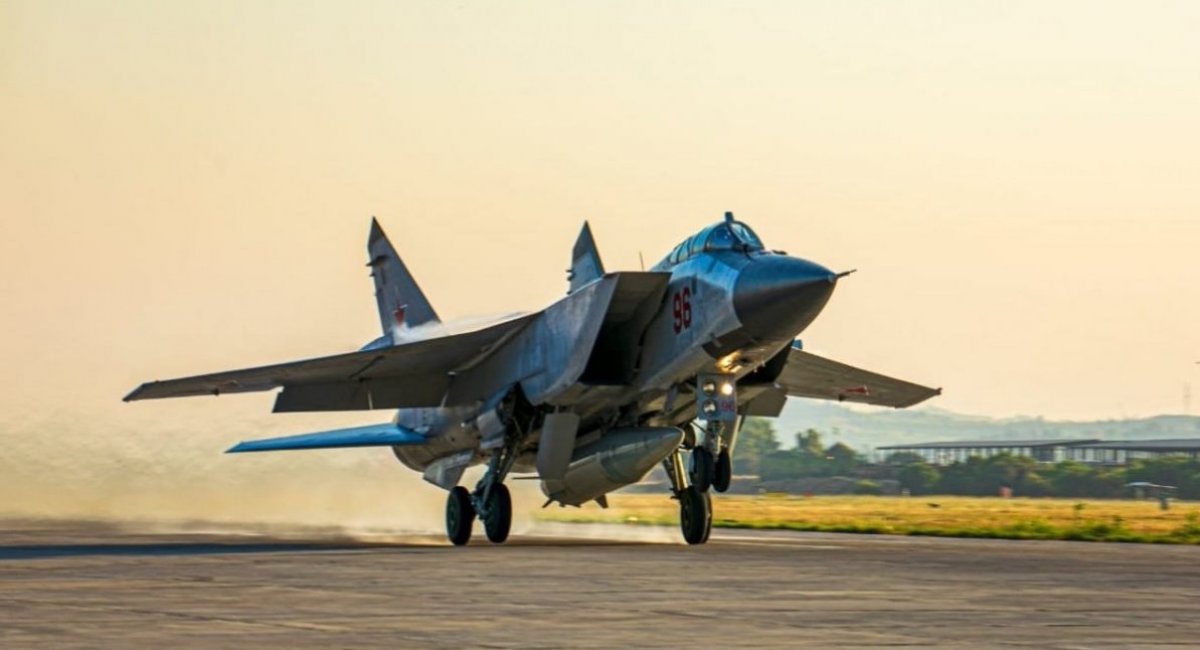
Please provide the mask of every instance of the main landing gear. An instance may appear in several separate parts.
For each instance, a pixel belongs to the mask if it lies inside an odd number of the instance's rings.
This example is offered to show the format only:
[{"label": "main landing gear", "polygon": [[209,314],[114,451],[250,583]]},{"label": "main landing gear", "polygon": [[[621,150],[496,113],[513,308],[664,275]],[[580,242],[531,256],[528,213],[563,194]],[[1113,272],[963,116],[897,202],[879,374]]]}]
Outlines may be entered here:
[{"label": "main landing gear", "polygon": [[677,449],[662,462],[671,481],[674,498],[680,502],[680,526],[685,540],[690,546],[707,542],[711,531],[712,519],[712,510],[711,499],[708,493],[700,489],[700,485],[690,484],[688,474],[685,469],[681,450]]},{"label": "main landing gear", "polygon": [[[688,544],[703,544],[709,539],[712,522],[712,506],[710,488],[723,493],[730,488],[732,476],[732,452],[740,425],[740,418],[732,421],[706,420],[702,441],[693,435],[686,440],[683,447],[662,461],[671,481],[673,494],[680,504],[680,522],[683,535]],[[682,454],[682,448],[692,448],[690,470],[685,470]]]},{"label": "main landing gear", "polygon": [[512,517],[512,504],[510,491],[503,481],[516,459],[520,436],[509,436],[504,447],[494,452],[487,471],[471,493],[463,486],[455,486],[449,493],[446,504],[446,528],[448,539],[456,546],[466,545],[471,537],[474,520],[477,516],[483,523],[485,532],[489,541],[496,544],[505,543],[510,533]]},{"label": "main landing gear", "polygon": [[472,534],[472,527],[476,514],[472,504],[470,493],[463,486],[456,486],[450,490],[446,504],[446,529],[449,540],[456,546],[461,546],[468,543]]},{"label": "main landing gear", "polygon": [[456,546],[466,545],[470,541],[474,521],[477,515],[483,522],[486,535],[489,541],[499,544],[505,542],[511,529],[512,507],[510,492],[506,485],[498,483],[490,490],[486,509],[481,513],[477,512],[470,492],[462,486],[455,486],[448,495],[446,506],[446,527],[448,539]]},{"label": "main landing gear", "polygon": [[512,514],[512,504],[509,489],[502,483],[496,483],[488,494],[486,505],[482,518],[486,535],[489,541],[498,544],[506,541],[510,533]]}]

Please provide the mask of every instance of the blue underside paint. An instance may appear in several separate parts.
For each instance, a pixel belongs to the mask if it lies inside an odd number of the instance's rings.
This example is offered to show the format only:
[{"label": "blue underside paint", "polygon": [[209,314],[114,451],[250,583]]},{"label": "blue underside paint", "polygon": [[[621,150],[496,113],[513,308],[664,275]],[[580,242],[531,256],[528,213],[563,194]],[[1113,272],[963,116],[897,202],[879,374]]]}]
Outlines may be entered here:
[{"label": "blue underside paint", "polygon": [[419,433],[392,423],[386,423],[307,434],[242,442],[229,449],[226,453],[337,448],[343,448],[423,444],[427,439]]}]

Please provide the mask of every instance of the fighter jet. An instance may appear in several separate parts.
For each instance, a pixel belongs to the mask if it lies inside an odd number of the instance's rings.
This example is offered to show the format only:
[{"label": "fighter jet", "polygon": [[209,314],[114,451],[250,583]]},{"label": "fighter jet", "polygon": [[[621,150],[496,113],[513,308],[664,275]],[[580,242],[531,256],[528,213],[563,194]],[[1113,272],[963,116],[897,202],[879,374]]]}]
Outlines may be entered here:
[{"label": "fighter jet", "polygon": [[[505,479],[522,474],[538,480],[549,504],[578,506],[594,501],[606,508],[608,493],[642,480],[656,465],[664,467],[672,498],[678,501],[682,534],[688,545],[707,542],[712,522],[711,492],[729,489],[738,432],[745,417],[778,417],[789,395],[902,408],[922,402],[942,391],[866,371],[804,351],[796,337],[817,318],[844,275],[813,262],[767,249],[750,227],[727,212],[722,220],[685,239],[649,271],[606,272],[587,222],[573,247],[567,295],[539,312],[506,317],[484,324],[443,323],[376,220],[371,221],[368,249],[382,336],[354,352],[260,367],[145,383],[126,395],[125,401],[278,390],[273,412],[299,412],[397,409],[390,423],[239,443],[228,453],[386,446],[400,462],[447,492],[446,532],[453,545],[467,545],[478,517],[490,542],[503,543],[509,535],[513,507]],[[465,468],[484,463],[487,469],[472,490],[460,484]]]}]

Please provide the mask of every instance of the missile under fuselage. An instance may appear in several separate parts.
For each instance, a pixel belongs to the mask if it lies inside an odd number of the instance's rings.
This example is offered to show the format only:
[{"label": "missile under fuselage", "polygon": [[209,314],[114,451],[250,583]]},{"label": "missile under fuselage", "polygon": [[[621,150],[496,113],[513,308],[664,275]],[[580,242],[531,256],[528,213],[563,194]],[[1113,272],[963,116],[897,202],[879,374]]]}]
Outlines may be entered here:
[{"label": "missile under fuselage", "polygon": [[612,491],[639,481],[654,467],[680,446],[684,434],[680,429],[672,427],[631,427],[607,430],[599,439],[574,449],[570,462],[561,479],[542,480],[542,489],[546,496],[562,504],[579,506]]}]

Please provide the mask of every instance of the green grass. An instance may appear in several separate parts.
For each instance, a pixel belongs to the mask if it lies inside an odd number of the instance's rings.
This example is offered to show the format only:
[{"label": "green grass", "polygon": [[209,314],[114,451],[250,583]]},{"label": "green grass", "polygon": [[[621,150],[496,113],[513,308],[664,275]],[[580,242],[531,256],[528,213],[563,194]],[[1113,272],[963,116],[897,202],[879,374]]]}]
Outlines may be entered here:
[{"label": "green grass", "polygon": [[[1061,499],[1011,499],[955,497],[798,497],[769,495],[753,497],[714,496],[714,527],[729,528],[973,538],[1092,541],[1134,543],[1200,544],[1200,508],[1192,504],[1177,504],[1169,511],[1161,511],[1155,501],[1085,501]],[[549,511],[539,517],[547,520],[586,523],[623,523],[633,525],[677,525],[677,505],[665,496],[616,495],[611,510],[588,509]]]}]

